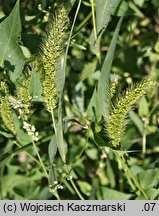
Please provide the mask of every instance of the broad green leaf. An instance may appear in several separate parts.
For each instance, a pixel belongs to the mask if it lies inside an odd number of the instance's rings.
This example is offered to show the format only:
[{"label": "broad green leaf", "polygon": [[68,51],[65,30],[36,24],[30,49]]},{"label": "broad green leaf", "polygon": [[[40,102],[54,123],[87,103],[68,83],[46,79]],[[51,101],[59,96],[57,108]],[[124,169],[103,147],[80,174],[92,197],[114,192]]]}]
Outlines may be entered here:
[{"label": "broad green leaf", "polygon": [[[8,192],[12,192],[13,194],[13,188],[20,184],[21,184],[28,181],[29,179],[29,177],[18,174],[17,175],[15,174],[11,174],[11,173],[7,175],[2,178],[3,192],[3,196],[6,196]],[[30,182],[31,184],[31,181]]]},{"label": "broad green leaf", "polygon": [[50,141],[48,151],[50,152],[48,152],[51,165],[53,163],[57,150],[57,146],[56,137],[57,136],[53,135]]},{"label": "broad green leaf", "polygon": [[19,8],[19,0],[18,0],[14,8],[9,16],[1,23],[0,24],[0,65],[2,68],[6,68],[9,73],[10,77],[13,82],[17,81],[16,80],[20,75],[23,69],[25,61],[25,58],[21,49],[21,48],[18,43],[21,41],[19,41],[21,30],[21,26]]},{"label": "broad green leaf", "polygon": [[14,115],[14,123],[16,131],[17,142],[18,141],[21,145],[26,145],[30,143],[31,143],[31,138],[27,133],[22,127],[22,125],[20,119],[19,120],[17,115]]},{"label": "broad green leaf", "polygon": [[114,33],[113,36],[108,52],[106,56],[101,70],[101,74],[99,79],[98,88],[98,92],[97,96],[100,109],[101,115],[104,115],[102,116],[107,117],[109,113],[110,99],[110,73],[113,60],[115,50],[117,41],[117,39],[122,21],[123,18],[121,17],[118,23]]},{"label": "broad green leaf", "polygon": [[148,117],[149,115],[149,106],[145,96],[143,96],[140,101],[139,106],[139,116],[142,117]]},{"label": "broad green leaf", "polygon": [[8,173],[2,179],[3,190],[2,191],[3,197],[7,197],[8,193],[13,199],[39,199],[40,191],[39,185],[37,184],[44,175],[44,174],[37,169],[35,169],[33,173],[28,176],[17,174],[17,170],[19,169],[19,166],[11,165],[7,165],[7,169]]},{"label": "broad green leaf", "polygon": [[16,129],[17,133],[17,141],[22,145],[26,145],[30,143],[31,143],[31,137],[27,134],[28,133],[23,130],[19,128],[17,131]]},{"label": "broad green leaf", "polygon": [[138,174],[138,178],[141,185],[144,189],[145,189],[149,188],[154,187],[158,184],[159,180],[159,168],[154,168],[156,169],[149,169]]},{"label": "broad green leaf", "polygon": [[88,183],[84,181],[77,181],[77,185],[78,184],[81,191],[81,192],[87,196],[90,196],[92,188],[92,186]]},{"label": "broad green leaf", "polygon": [[[159,196],[159,189],[151,188],[149,188],[145,190],[145,192],[151,201],[152,200],[156,200],[156,197]],[[145,199],[143,195],[141,193],[137,198],[136,200],[144,200]]]},{"label": "broad green leaf", "polygon": [[32,70],[31,79],[29,86],[29,94],[34,97],[36,98],[37,97],[41,96],[42,92],[42,86],[39,78],[35,70]]},{"label": "broad green leaf", "polygon": [[133,196],[130,194],[128,194],[114,190],[110,189],[106,187],[99,187],[97,191],[97,199],[100,200],[127,200],[131,198]]},{"label": "broad green leaf", "polygon": [[98,158],[98,152],[96,148],[90,148],[86,150],[86,153],[88,157],[92,160],[97,160]]}]

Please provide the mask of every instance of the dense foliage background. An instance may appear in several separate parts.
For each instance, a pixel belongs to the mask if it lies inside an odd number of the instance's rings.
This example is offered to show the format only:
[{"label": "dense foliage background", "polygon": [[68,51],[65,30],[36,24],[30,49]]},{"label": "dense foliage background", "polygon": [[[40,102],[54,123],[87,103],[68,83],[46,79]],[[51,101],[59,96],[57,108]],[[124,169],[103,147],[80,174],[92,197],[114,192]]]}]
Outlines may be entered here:
[{"label": "dense foliage background", "polygon": [[[108,25],[104,25],[100,37],[100,42],[95,44],[93,42],[95,23],[103,19],[102,13],[97,15],[93,18],[93,7],[96,11],[97,1],[82,0],[72,36],[67,59],[66,76],[64,91],[63,115],[64,135],[68,148],[66,162],[64,165],[58,152],[51,166],[49,158],[53,150],[50,146],[54,143],[52,139],[53,131],[51,115],[44,108],[43,102],[35,101],[35,108],[30,120],[35,126],[40,135],[40,139],[37,143],[39,152],[47,169],[50,170],[49,185],[57,182],[64,188],[58,190],[60,199],[78,199],[82,197],[85,199],[145,199],[137,185],[138,182],[150,199],[159,199],[159,107],[158,92],[159,70],[159,4],[158,0],[122,0],[113,12]],[[106,55],[109,49],[110,43],[115,31],[116,26],[121,16],[124,16],[121,26],[111,69],[111,79],[118,82],[118,91],[123,90],[142,80],[148,76],[156,81],[156,86],[138,101],[133,110],[129,112],[128,119],[129,119],[120,147],[116,149],[126,165],[110,150],[102,127],[103,123],[103,118],[98,122],[98,113],[92,113],[88,108],[94,89],[98,84],[101,69]],[[21,128],[17,126],[17,137],[7,132],[1,120],[0,131],[0,193],[1,199],[56,199],[56,194],[50,192],[47,179],[43,171],[40,166],[27,134]],[[40,44],[42,40],[42,36],[47,24],[49,13],[55,13],[58,7],[59,1],[43,0],[22,0],[20,3],[20,16],[22,25],[21,38],[21,46],[27,62],[31,61],[39,51]],[[4,0],[0,2],[0,26],[5,18],[9,15],[16,2],[15,0]],[[67,4],[70,20],[70,30],[72,25],[77,7],[79,2],[74,0],[69,0]],[[102,11],[105,1],[101,1],[98,9]],[[137,183],[135,183],[129,171],[136,177]],[[55,109],[55,118],[59,115]],[[2,74],[1,81],[6,79]],[[1,33],[0,31],[0,40],[2,40]],[[52,141],[50,145],[50,138]]]}]

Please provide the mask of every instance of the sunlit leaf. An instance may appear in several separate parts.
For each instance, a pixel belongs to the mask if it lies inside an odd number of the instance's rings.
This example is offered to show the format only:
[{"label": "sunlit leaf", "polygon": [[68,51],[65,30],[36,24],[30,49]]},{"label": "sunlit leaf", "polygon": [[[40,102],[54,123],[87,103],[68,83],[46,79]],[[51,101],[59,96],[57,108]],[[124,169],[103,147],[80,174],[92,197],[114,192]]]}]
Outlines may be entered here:
[{"label": "sunlit leaf", "polygon": [[111,189],[110,189],[106,187],[99,187],[98,191],[97,192],[97,198],[100,200],[127,200],[131,198],[133,196],[130,194],[128,194],[121,192]]},{"label": "sunlit leaf", "polygon": [[110,46],[108,50],[108,52],[106,56],[101,70],[101,74],[99,79],[98,88],[98,92],[97,96],[100,109],[101,115],[104,115],[102,116],[107,117],[109,112],[110,100],[110,76],[111,68],[113,60],[115,50],[117,41],[117,39],[122,21],[122,17],[121,17],[118,23],[114,33],[113,36]]},{"label": "sunlit leaf", "polygon": [[20,39],[21,27],[20,17],[19,8],[19,0],[18,0],[14,8],[11,13],[4,21],[0,23],[0,66],[8,71],[11,79],[14,82],[20,75],[22,71],[24,66],[25,60],[23,53],[19,44],[17,43],[20,43],[19,37]]}]

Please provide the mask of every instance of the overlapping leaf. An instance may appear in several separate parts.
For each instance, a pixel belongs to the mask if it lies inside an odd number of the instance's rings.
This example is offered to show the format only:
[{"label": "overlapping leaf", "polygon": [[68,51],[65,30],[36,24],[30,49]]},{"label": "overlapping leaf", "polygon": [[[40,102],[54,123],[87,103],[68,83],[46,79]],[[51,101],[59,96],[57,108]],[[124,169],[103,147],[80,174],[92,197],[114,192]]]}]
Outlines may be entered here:
[{"label": "overlapping leaf", "polygon": [[19,41],[21,29],[20,15],[19,8],[19,0],[18,0],[14,8],[9,16],[1,23],[0,24],[0,66],[9,72],[10,77],[13,82],[19,77],[23,69],[25,61],[25,59],[21,49],[19,45]]}]

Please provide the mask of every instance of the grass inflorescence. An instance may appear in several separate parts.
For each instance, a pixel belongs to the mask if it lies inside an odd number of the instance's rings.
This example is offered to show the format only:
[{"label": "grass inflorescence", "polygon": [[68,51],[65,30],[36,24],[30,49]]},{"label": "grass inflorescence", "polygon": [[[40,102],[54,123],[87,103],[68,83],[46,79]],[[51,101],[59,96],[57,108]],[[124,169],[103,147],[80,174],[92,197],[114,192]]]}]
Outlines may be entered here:
[{"label": "grass inflorescence", "polygon": [[120,142],[124,132],[126,122],[126,118],[127,114],[132,107],[135,103],[141,96],[145,94],[148,89],[154,86],[155,82],[150,79],[145,79],[140,83],[136,85],[136,86],[125,91],[125,94],[121,94],[118,98],[117,100],[112,107],[110,111],[110,115],[106,119],[106,131],[108,136],[111,141],[111,144],[116,147],[117,146],[118,146]]},{"label": "grass inflorescence", "polygon": [[43,87],[43,92],[46,105],[48,111],[50,111],[56,107],[58,100],[58,91],[56,85],[56,74],[60,63],[61,57],[62,52],[65,45],[68,27],[69,21],[66,9],[64,5],[60,5],[56,13],[50,21],[46,30],[46,34],[43,41],[42,48],[42,52],[41,56],[44,72],[44,79],[42,83]]}]

